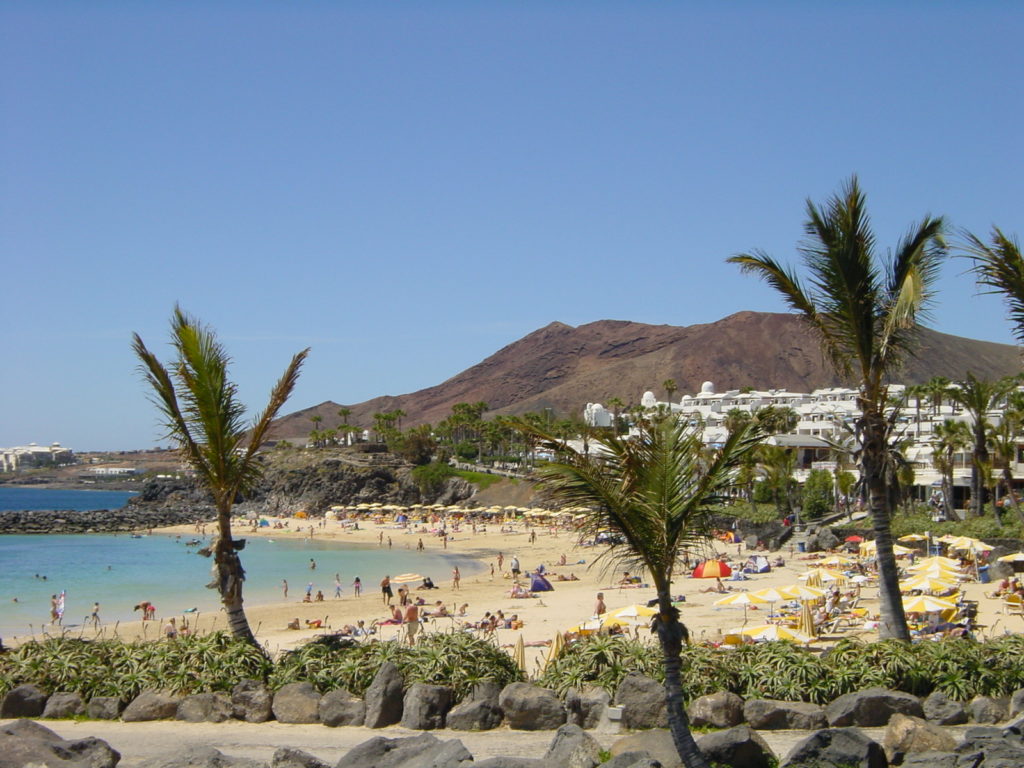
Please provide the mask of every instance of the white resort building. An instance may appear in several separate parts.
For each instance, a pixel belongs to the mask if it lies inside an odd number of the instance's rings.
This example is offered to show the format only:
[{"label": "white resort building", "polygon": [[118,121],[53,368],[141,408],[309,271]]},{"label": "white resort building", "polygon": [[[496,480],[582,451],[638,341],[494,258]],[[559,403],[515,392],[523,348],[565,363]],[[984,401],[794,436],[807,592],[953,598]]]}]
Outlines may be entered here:
[{"label": "white resort building", "polygon": [[6,448],[0,448],[0,472],[14,472],[34,468],[66,465],[75,463],[73,450],[64,448],[58,443],[54,443],[48,446],[40,446],[34,443],[25,446]]},{"label": "white resort building", "polygon": [[[750,413],[769,406],[793,409],[797,416],[797,424],[790,433],[771,436],[768,442],[794,447],[798,450],[796,478],[801,484],[812,469],[836,469],[834,444],[849,444],[852,436],[851,427],[860,413],[857,403],[857,390],[844,388],[817,389],[809,393],[791,392],[784,389],[715,391],[713,382],[704,382],[699,392],[693,395],[683,395],[678,402],[659,402],[652,391],[644,392],[640,405],[646,409],[666,408],[696,428],[702,429],[704,443],[711,445],[722,443],[727,438],[726,417],[734,409]],[[941,477],[931,461],[936,426],[948,419],[972,424],[972,417],[960,407],[946,399],[938,406],[929,399],[904,399],[896,421],[903,437],[913,441],[903,454],[914,470],[915,486],[928,490],[941,486]],[[588,403],[583,413],[585,423],[597,427],[610,427],[614,418],[612,413],[599,403]],[[954,486],[962,489],[970,485],[970,452],[968,448],[955,456]],[[1024,436],[1018,442],[1015,460],[1010,468],[1014,476],[1024,481]],[[902,399],[906,389],[901,383],[889,386],[891,399]],[[1002,409],[996,409],[987,414],[991,424],[998,425],[1002,418]]]}]

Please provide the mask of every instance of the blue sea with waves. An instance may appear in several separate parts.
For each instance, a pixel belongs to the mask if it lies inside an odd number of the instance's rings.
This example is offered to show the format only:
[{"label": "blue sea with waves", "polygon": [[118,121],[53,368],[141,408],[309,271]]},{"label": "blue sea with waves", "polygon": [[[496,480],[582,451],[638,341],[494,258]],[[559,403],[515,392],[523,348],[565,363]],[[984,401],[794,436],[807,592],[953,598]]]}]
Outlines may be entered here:
[{"label": "blue sea with waves", "polygon": [[[94,600],[100,602],[100,615],[104,624],[141,618],[132,608],[145,599],[155,604],[158,616],[177,615],[194,607],[202,612],[219,610],[218,593],[204,587],[209,582],[211,560],[197,554],[198,547],[185,544],[191,537],[157,533],[136,539],[127,534],[0,535],[0,637],[7,640],[39,630],[49,621],[50,595],[66,591],[65,627],[80,626],[91,611]],[[416,552],[414,536],[394,532],[395,549],[302,537],[296,532],[283,532],[279,538],[250,537],[241,555],[246,574],[245,601],[263,603],[282,600],[281,579],[288,579],[291,599],[299,598],[310,581],[330,599],[334,593],[334,574],[340,573],[344,598],[350,598],[353,578],[360,576],[366,593],[373,594],[380,579],[386,574],[417,572],[443,581],[456,563],[466,576],[479,568],[468,558],[436,552]],[[120,508],[131,494],[105,491],[56,491],[0,487],[0,509],[77,509]],[[8,491],[36,493],[39,506],[28,506],[20,492],[8,497]],[[68,506],[52,505],[59,495]],[[316,560],[317,569],[309,569],[310,559]],[[197,537],[206,545],[209,537]]]}]

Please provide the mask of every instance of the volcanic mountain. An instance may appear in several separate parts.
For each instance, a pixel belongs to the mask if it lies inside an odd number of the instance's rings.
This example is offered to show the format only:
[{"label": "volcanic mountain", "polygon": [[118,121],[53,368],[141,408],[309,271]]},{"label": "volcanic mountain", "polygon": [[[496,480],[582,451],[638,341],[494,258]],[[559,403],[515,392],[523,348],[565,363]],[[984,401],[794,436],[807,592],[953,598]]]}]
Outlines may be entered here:
[{"label": "volcanic mountain", "polygon": [[[350,406],[349,424],[370,427],[373,413],[401,409],[406,413],[402,426],[437,422],[448,416],[456,402],[486,402],[489,406],[488,416],[516,414],[550,408],[560,415],[580,415],[587,402],[606,402],[616,396],[628,405],[638,402],[645,391],[653,390],[659,399],[666,398],[661,383],[672,378],[679,388],[673,399],[698,392],[703,381],[712,381],[717,391],[747,387],[796,391],[850,384],[839,380],[829,368],[813,335],[796,316],[788,314],[741,312],[709,324],[680,327],[604,319],[576,327],[557,322],[533,332],[439,385],[404,395],[380,397]],[[1014,346],[962,338],[925,329],[916,355],[894,379],[905,384],[921,383],[937,375],[956,380],[970,371],[981,378],[997,378],[1021,371],[1020,351]],[[273,437],[303,438],[310,432],[310,416],[322,416],[321,429],[340,425],[339,404],[329,401],[279,418],[272,431]]]}]

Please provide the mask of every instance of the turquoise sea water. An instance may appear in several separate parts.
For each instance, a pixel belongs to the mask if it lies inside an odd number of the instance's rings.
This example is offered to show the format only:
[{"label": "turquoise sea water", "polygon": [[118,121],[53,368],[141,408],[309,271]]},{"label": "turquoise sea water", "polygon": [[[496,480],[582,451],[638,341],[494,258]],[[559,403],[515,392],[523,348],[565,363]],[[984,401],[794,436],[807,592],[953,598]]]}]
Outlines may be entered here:
[{"label": "turquoise sea water", "polygon": [[0,511],[15,510],[70,510],[83,511],[101,509],[118,509],[124,506],[129,498],[135,494],[131,492],[95,490],[55,490],[43,488],[0,486]]},{"label": "turquoise sea water", "polygon": [[[219,610],[218,593],[204,587],[210,580],[211,560],[195,554],[198,546],[187,547],[185,542],[194,537],[159,534],[134,538],[126,534],[83,534],[79,535],[0,535],[0,636],[6,640],[40,630],[49,620],[50,596],[66,590],[65,628],[80,626],[98,599],[104,625],[141,618],[132,608],[145,599],[156,605],[158,618],[180,614],[191,607],[203,612]],[[366,595],[374,596],[383,575],[413,572],[431,576],[435,581],[448,581],[454,564],[467,576],[479,570],[479,566],[468,558],[428,551],[421,553],[414,550],[417,536],[391,531],[395,549],[299,537],[295,532],[282,533],[282,537],[250,538],[240,556],[247,575],[243,597],[252,604],[282,600],[282,579],[289,580],[289,599],[300,599],[309,581],[330,600],[334,595],[334,573],[341,575],[344,599],[352,599],[352,580],[359,575]],[[73,509],[120,508],[131,494],[118,492],[45,490],[0,488],[0,509],[5,503],[16,509]],[[75,506],[53,506],[64,493],[64,503]],[[315,571],[309,568],[311,557],[317,564]],[[197,537],[206,545],[209,537]]]}]

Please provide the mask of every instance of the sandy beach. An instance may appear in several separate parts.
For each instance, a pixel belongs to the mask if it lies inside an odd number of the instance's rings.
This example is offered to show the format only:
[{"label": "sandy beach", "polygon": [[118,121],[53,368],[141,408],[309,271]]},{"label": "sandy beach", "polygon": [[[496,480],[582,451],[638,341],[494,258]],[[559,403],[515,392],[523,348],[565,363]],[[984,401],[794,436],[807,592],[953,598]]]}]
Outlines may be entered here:
[{"label": "sandy beach", "polygon": [[[464,621],[479,621],[486,612],[502,611],[507,618],[516,615],[524,622],[521,629],[497,629],[498,644],[511,648],[521,634],[527,646],[527,669],[534,675],[554,635],[593,616],[598,591],[610,611],[655,598],[654,588],[642,585],[647,576],[640,573],[641,586],[620,586],[622,573],[605,559],[595,563],[605,548],[580,546],[573,532],[518,523],[501,533],[496,523],[483,530],[460,529],[447,544],[447,553],[469,556],[480,564],[480,572],[462,576],[458,590],[454,588],[451,573],[431,575],[438,589],[417,591],[418,581],[409,585],[413,597],[424,596],[429,611],[439,599],[453,615],[466,603],[466,617],[429,619],[422,628],[426,632],[449,632],[462,627]],[[259,641],[274,655],[297,646],[314,637],[363,619],[367,626],[388,616],[378,583],[364,583],[362,597],[354,598],[350,583],[344,583],[340,600],[327,593],[323,602],[303,603],[304,585],[292,584],[288,599],[270,603],[246,602],[246,613]],[[743,607],[714,607],[721,594],[703,591],[715,585],[715,579],[695,579],[681,572],[673,582],[673,595],[683,595],[682,618],[695,642],[720,640],[724,634],[745,624]],[[321,527],[313,527],[314,537],[379,546],[379,539],[391,537],[394,549],[415,548],[421,538],[427,548],[442,549],[440,539],[392,524],[361,521],[359,531],[330,519]],[[761,554],[785,559],[785,564],[766,573],[749,575],[747,581],[725,581],[731,591],[750,591],[793,584],[818,559],[813,555],[793,555],[788,551]],[[993,586],[970,582],[964,587],[967,598],[979,601],[979,637],[1024,631],[1024,616],[1003,614],[1000,602],[983,596]],[[544,564],[554,589],[526,599],[511,598],[510,560],[517,555],[525,572]],[[118,637],[158,639],[168,616],[158,615],[154,621],[120,623]],[[290,520],[289,529],[239,527],[239,536],[308,537],[307,521]],[[193,631],[204,632],[227,628],[222,611],[189,618]],[[811,647],[820,647],[847,635],[875,639],[878,633],[853,628],[822,638]],[[746,626],[765,623],[770,605],[750,606],[746,613]],[[720,543],[716,549],[727,561],[742,562],[751,554]],[[872,614],[877,612],[877,588],[863,587],[861,604]],[[401,634],[400,626],[380,626],[376,637],[390,640]],[[166,530],[185,536],[195,534],[192,525]],[[322,621],[320,628],[307,628],[305,621]],[[286,628],[297,617],[301,630]],[[578,581],[557,580],[573,575]],[[503,568],[498,567],[499,552],[503,558]],[[87,638],[94,631],[83,630]]]}]

